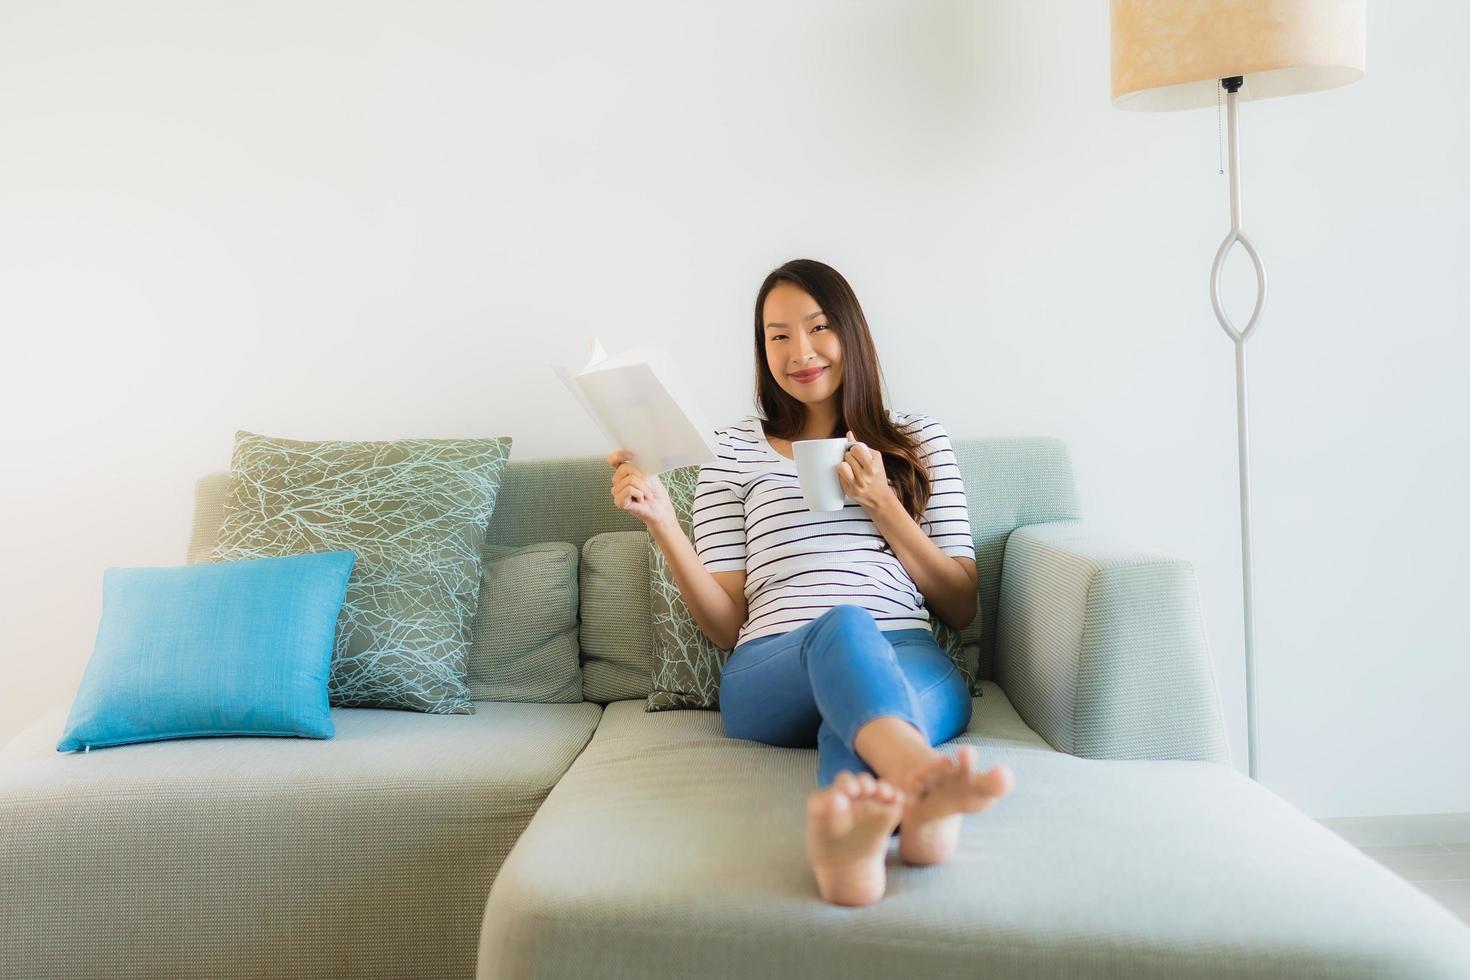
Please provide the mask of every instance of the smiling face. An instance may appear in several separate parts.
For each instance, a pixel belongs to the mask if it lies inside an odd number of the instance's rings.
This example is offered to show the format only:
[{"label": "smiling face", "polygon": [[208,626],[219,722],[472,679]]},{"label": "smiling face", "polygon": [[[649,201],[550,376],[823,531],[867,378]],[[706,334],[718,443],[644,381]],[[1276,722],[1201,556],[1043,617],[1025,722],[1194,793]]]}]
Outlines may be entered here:
[{"label": "smiling face", "polygon": [[826,314],[808,293],[789,282],[781,282],[769,291],[764,301],[763,311],[766,363],[777,385],[790,396],[807,406],[824,403],[836,396],[843,381],[842,343]]}]

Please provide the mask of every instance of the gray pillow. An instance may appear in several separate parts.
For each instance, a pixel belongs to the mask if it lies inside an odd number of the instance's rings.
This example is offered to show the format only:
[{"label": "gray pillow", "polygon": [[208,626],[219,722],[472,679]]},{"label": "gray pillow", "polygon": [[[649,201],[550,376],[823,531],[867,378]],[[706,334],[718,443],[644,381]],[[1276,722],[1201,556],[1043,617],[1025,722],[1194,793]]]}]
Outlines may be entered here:
[{"label": "gray pillow", "polygon": [[652,635],[650,615],[648,548],[649,536],[645,530],[605,532],[589,538],[583,548],[580,566],[581,606],[581,643],[584,699],[601,703],[646,697],[651,692]]},{"label": "gray pillow", "polygon": [[541,543],[522,547],[488,546],[484,548],[484,571],[467,662],[467,681],[472,699],[483,700],[553,703],[567,703],[583,701],[578,639],[578,549],[570,543]]},{"label": "gray pillow", "polygon": [[481,550],[511,446],[511,439],[412,439],[386,442],[285,440],[238,431],[232,457],[231,480],[218,539],[209,560],[222,561],[350,549],[357,557],[338,624],[328,692],[332,705],[407,709],[432,713],[472,713],[474,709],[465,682],[465,660],[481,584]]}]

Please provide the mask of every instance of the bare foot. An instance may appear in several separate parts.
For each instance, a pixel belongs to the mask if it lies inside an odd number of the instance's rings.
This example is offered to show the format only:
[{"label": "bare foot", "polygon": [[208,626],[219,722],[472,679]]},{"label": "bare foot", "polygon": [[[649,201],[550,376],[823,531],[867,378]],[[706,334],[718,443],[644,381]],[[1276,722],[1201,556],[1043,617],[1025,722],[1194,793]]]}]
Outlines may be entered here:
[{"label": "bare foot", "polygon": [[901,823],[900,840],[900,856],[906,863],[926,865],[942,862],[952,854],[957,843],[962,814],[982,811],[1010,791],[1014,782],[1010,769],[1002,763],[981,774],[974,771],[976,752],[973,746],[958,746],[954,759],[942,753],[910,774],[905,789],[908,800]]},{"label": "bare foot", "polygon": [[823,899],[833,904],[856,906],[872,904],[882,897],[886,884],[885,862],[891,833],[902,817],[904,794],[893,786],[866,773],[856,775],[843,770],[829,787],[813,792],[808,799],[807,854]]}]

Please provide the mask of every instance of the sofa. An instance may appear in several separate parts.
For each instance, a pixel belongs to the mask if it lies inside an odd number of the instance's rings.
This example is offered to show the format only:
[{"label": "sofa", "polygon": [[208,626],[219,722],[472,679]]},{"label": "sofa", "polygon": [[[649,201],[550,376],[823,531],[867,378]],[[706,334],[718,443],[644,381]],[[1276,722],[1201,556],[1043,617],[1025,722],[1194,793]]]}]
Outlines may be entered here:
[{"label": "sofa", "polygon": [[[979,690],[970,729],[954,742],[976,745],[982,768],[1005,762],[1017,777],[1013,793],[965,822],[957,853],[939,867],[907,867],[890,855],[888,895],[874,907],[842,908],[821,902],[803,854],[804,801],[816,782],[816,749],[779,748],[727,737],[715,710],[645,711],[651,650],[646,561],[602,561],[600,543],[644,532],[609,502],[609,472],[600,458],[511,462],[488,532],[488,548],[566,541],[580,549],[581,703],[479,702],[470,716],[334,708],[334,739],[202,738],[133,745],[69,756],[54,751],[68,705],[55,706],[0,751],[0,977],[884,977],[888,976],[1470,978],[1470,926],[1232,766],[1194,573],[1189,562],[1094,535],[1081,520],[1067,446],[1052,438],[956,440],[977,550],[980,613],[963,636]],[[215,539],[228,473],[200,479],[188,558],[199,561]]]}]

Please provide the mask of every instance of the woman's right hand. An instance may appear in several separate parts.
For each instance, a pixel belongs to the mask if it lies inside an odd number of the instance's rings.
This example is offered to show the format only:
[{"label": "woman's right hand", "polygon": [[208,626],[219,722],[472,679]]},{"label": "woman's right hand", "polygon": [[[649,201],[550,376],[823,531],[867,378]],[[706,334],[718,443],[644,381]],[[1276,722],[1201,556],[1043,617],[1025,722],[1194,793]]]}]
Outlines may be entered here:
[{"label": "woman's right hand", "polygon": [[664,487],[656,476],[648,476],[631,463],[632,453],[627,450],[618,450],[607,456],[607,462],[615,471],[612,481],[611,492],[614,505],[640,518],[651,531],[677,523],[671,503]]}]

